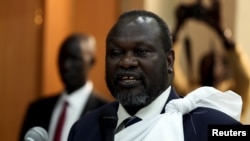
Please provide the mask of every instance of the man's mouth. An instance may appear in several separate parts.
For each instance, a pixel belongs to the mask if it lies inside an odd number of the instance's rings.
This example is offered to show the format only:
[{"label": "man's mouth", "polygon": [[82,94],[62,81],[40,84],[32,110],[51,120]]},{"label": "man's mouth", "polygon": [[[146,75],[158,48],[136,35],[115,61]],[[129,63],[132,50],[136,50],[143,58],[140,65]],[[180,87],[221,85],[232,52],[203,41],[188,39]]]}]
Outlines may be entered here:
[{"label": "man's mouth", "polygon": [[141,80],[138,75],[131,75],[127,74],[129,75],[123,75],[118,78],[118,82],[120,86],[125,87],[134,87],[140,84]]},{"label": "man's mouth", "polygon": [[131,76],[125,76],[123,77],[122,77],[121,81],[128,82],[130,82],[133,81],[131,82],[136,81],[135,77]]}]

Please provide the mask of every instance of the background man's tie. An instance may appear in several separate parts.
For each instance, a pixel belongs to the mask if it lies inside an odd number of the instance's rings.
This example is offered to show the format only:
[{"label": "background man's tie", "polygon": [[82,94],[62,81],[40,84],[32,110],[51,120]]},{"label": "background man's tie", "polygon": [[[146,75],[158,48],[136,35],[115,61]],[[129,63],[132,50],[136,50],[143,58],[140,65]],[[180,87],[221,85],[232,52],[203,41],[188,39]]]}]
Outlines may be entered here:
[{"label": "background man's tie", "polygon": [[63,106],[63,108],[61,114],[58,119],[58,121],[55,132],[54,136],[54,140],[52,141],[60,141],[61,134],[65,119],[67,107],[68,106],[68,102],[65,102]]}]

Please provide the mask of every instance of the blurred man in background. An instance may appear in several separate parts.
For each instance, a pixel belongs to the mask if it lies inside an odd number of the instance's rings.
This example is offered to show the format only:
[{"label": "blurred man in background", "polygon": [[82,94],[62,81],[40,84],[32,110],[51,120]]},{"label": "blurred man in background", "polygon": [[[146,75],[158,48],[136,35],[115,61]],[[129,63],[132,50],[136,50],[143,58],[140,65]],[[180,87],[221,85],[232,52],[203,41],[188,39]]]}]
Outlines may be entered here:
[{"label": "blurred man in background", "polygon": [[95,38],[92,36],[84,34],[74,34],[64,40],[59,51],[58,64],[59,71],[61,79],[64,85],[64,91],[61,92],[54,96],[47,98],[40,99],[31,103],[27,111],[20,134],[20,141],[24,140],[25,133],[31,128],[35,126],[40,126],[48,131],[50,141],[66,141],[71,125],[83,115],[92,110],[106,103],[107,101],[101,98],[99,93],[98,95],[94,90],[93,83],[89,80],[88,75],[90,70],[95,63]]}]

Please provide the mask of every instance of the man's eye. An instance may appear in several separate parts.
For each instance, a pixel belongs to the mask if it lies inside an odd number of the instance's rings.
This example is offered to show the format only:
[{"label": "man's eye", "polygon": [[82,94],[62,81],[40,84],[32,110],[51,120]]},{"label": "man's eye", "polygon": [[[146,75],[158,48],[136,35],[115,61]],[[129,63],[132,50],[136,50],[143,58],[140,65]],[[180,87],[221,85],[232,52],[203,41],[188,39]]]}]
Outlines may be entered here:
[{"label": "man's eye", "polygon": [[147,55],[148,52],[149,54],[149,50],[143,49],[138,49],[136,52],[137,55],[139,56],[143,56]]},{"label": "man's eye", "polygon": [[122,55],[123,52],[120,50],[112,50],[111,52],[111,56],[118,56]]}]

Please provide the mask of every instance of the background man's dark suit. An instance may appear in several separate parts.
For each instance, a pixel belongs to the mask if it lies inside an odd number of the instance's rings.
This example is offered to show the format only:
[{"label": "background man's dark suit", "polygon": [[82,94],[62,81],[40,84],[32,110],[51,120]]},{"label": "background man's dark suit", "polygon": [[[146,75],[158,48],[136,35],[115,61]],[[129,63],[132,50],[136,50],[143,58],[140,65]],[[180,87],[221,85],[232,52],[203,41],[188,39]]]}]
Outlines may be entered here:
[{"label": "background man's dark suit", "polygon": [[[183,116],[184,134],[185,141],[207,141],[207,125],[212,124],[229,124],[227,123],[236,124],[240,124],[232,118],[228,117],[228,115],[216,110],[208,108],[198,108]],[[105,111],[106,109],[113,108],[116,112],[118,109],[118,102],[116,101],[103,107],[98,109],[91,113],[86,115],[73,126],[69,135],[68,141],[102,141],[102,133],[99,131],[104,131],[105,129],[110,130],[110,126],[101,127],[99,123],[99,119],[101,118],[102,111]],[[172,88],[171,90],[170,95],[167,101],[167,102],[174,99],[179,98],[180,98]],[[219,118],[214,118],[217,117]],[[104,125],[106,124],[101,124]]]},{"label": "background man's dark suit", "polygon": [[[35,126],[39,126],[43,128],[48,131],[49,126],[53,110],[58,100],[60,95],[57,95],[49,98],[45,98],[34,102],[29,105],[21,130],[20,139],[20,141],[23,141],[25,133],[31,128]],[[92,92],[81,114],[81,117],[88,112],[93,110],[107,103],[106,101],[100,98],[94,93]]]}]

